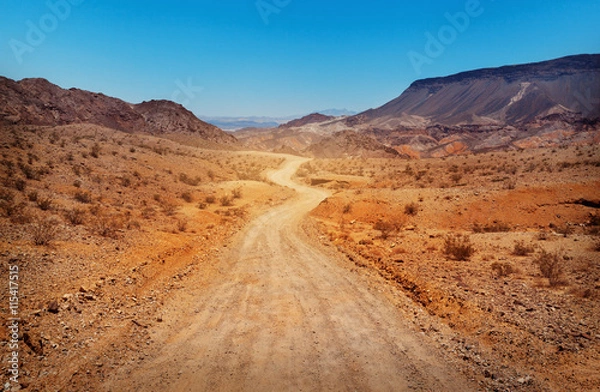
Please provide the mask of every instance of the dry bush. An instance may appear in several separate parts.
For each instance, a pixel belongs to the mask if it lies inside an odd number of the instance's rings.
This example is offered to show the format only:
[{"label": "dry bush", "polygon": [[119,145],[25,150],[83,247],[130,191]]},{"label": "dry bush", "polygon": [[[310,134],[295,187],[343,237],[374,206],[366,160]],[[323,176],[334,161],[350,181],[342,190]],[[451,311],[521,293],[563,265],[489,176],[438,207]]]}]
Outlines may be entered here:
[{"label": "dry bush", "polygon": [[27,195],[28,200],[32,202],[37,202],[39,196],[38,192],[34,190],[34,191],[29,192]]},{"label": "dry bush", "polygon": [[419,208],[418,204],[413,202],[408,204],[407,204],[404,209],[404,213],[407,215],[411,216],[415,216],[418,214]]},{"label": "dry bush", "polygon": [[118,238],[118,232],[124,227],[123,222],[123,218],[115,215],[111,216],[102,212],[96,215],[96,217],[94,221],[93,228],[96,233],[101,236],[114,239]]},{"label": "dry bush", "polygon": [[31,233],[32,239],[35,245],[40,246],[45,246],[50,244],[56,237],[58,233],[58,221],[54,218],[48,218],[44,219],[37,217],[32,225],[31,229]]},{"label": "dry bush", "polygon": [[224,207],[228,207],[233,205],[233,199],[231,196],[225,195],[220,198],[220,205]]},{"label": "dry bush", "polygon": [[177,205],[174,203],[166,200],[161,202],[161,207],[164,214],[168,216],[172,216],[175,215],[177,209]]},{"label": "dry bush", "polygon": [[600,252],[600,241],[598,241],[593,245],[592,250],[596,252]]},{"label": "dry bush", "polygon": [[100,154],[101,150],[100,144],[96,143],[91,147],[90,151],[90,155],[95,158],[98,158]]},{"label": "dry bush", "polygon": [[497,262],[493,262],[491,266],[492,271],[499,277],[506,277],[515,272],[515,271],[511,264],[504,262],[505,263]]},{"label": "dry bush", "polygon": [[180,232],[185,232],[187,228],[188,224],[187,220],[183,219],[179,219],[177,222],[177,230]]},{"label": "dry bush", "polygon": [[512,229],[509,225],[502,222],[498,222],[494,221],[496,222],[486,224],[482,226],[481,224],[477,223],[473,224],[472,231],[475,233],[491,233],[508,232]]},{"label": "dry bush", "polygon": [[215,204],[216,200],[216,197],[211,195],[210,196],[206,196],[205,198],[205,202],[208,204]]},{"label": "dry bush", "polygon": [[197,176],[198,177],[192,178],[188,177],[185,173],[181,173],[179,176],[179,181],[187,185],[194,186],[198,186],[201,182],[201,177]]},{"label": "dry bush", "polygon": [[232,191],[232,197],[235,199],[241,199],[242,197],[242,192],[241,188],[237,188]]},{"label": "dry bush", "polygon": [[542,250],[540,254],[536,256],[534,260],[534,264],[538,265],[542,276],[548,279],[551,286],[556,286],[562,283],[562,278],[564,270],[564,258],[558,253],[552,253]]},{"label": "dry bush", "polygon": [[445,255],[455,260],[460,261],[464,261],[469,260],[471,256],[476,252],[471,242],[469,237],[465,235],[449,235],[445,237],[444,242],[443,251]]},{"label": "dry bush", "polygon": [[14,192],[3,190],[0,193],[0,209],[5,217],[12,218],[22,215],[26,206],[24,202],[19,202],[16,200]]},{"label": "dry bush", "polygon": [[92,196],[90,192],[84,191],[77,191],[74,196],[74,199],[80,203],[89,204],[92,202]]},{"label": "dry bush", "polygon": [[399,221],[392,221],[388,220],[386,221],[380,220],[374,224],[373,227],[374,230],[380,231],[381,234],[380,239],[387,240],[391,236],[397,233],[403,226],[403,222]]},{"label": "dry bush", "polygon": [[68,222],[69,222],[73,225],[82,225],[85,221],[86,210],[76,208],[69,210],[64,211],[64,215]]},{"label": "dry bush", "polygon": [[185,202],[190,203],[194,201],[193,195],[189,192],[186,192],[182,193],[181,197]]},{"label": "dry bush", "polygon": [[48,196],[46,197],[40,198],[38,197],[36,201],[37,204],[39,208],[43,211],[47,211],[52,209],[54,204],[54,200],[52,197]]},{"label": "dry bush", "polygon": [[535,251],[535,247],[526,245],[523,241],[517,241],[514,246],[512,254],[516,256],[527,256]]},{"label": "dry bush", "polygon": [[351,213],[352,209],[352,205],[349,203],[345,205],[344,206],[342,212],[343,214],[347,214]]}]

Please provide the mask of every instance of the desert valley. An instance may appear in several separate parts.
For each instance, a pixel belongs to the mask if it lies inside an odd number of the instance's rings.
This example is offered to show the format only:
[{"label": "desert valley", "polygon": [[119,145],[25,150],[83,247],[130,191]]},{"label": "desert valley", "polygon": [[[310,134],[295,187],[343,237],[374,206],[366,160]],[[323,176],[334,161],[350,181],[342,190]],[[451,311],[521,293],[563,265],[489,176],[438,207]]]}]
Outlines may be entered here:
[{"label": "desert valley", "polygon": [[[419,80],[395,100],[360,114],[336,117],[315,113],[272,128],[247,128],[228,133],[199,119],[181,105],[166,100],[132,104],[98,93],[59,87],[44,79],[0,80],[0,260],[4,287],[13,274],[19,286],[0,292],[3,357],[9,352],[11,310],[18,311],[19,383],[2,385],[6,391],[294,390],[527,391],[600,391],[600,55],[580,55],[534,64],[470,71],[442,78]],[[10,362],[2,361],[2,373],[11,376]]]}]

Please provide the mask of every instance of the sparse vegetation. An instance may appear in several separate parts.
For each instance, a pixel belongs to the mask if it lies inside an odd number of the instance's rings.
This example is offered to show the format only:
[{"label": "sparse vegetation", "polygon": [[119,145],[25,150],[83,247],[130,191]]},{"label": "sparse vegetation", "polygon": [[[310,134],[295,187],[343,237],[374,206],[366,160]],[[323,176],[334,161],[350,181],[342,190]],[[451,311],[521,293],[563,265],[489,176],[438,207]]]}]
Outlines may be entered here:
[{"label": "sparse vegetation", "polygon": [[523,241],[517,241],[514,246],[513,249],[512,254],[516,256],[527,256],[535,251],[534,247],[530,245],[526,245]]},{"label": "sparse vegetation", "polygon": [[444,240],[443,251],[446,256],[458,261],[464,261],[469,260],[474,253],[475,253],[475,249],[471,242],[470,238],[466,235],[447,235]]},{"label": "sparse vegetation", "polygon": [[535,257],[534,262],[538,266],[543,277],[548,278],[550,286],[556,286],[562,283],[562,279],[564,270],[564,256],[562,256],[558,253],[551,253],[543,250]]},{"label": "sparse vegetation", "polygon": [[419,210],[419,206],[418,204],[413,202],[406,205],[405,204],[404,213],[407,215],[411,216],[415,216],[418,214]]},{"label": "sparse vegetation", "polygon": [[224,207],[228,207],[233,205],[233,199],[232,197],[228,195],[224,195],[219,199],[220,201],[220,205]]},{"label": "sparse vegetation", "polygon": [[38,217],[35,221],[31,226],[31,234],[33,242],[37,246],[46,246],[50,244],[56,238],[58,231],[58,221],[53,218],[44,218]]},{"label": "sparse vegetation", "polygon": [[52,209],[54,204],[54,200],[51,196],[48,196],[44,197],[39,197],[35,200],[39,208],[43,211],[47,211]]},{"label": "sparse vegetation", "polygon": [[496,274],[497,277],[506,277],[510,275],[515,272],[513,267],[510,263],[504,262],[494,262],[491,266],[492,271]]},{"label": "sparse vegetation", "polygon": [[88,204],[92,203],[92,195],[90,192],[86,191],[77,191],[74,196],[75,200],[81,203]]},{"label": "sparse vegetation", "polygon": [[380,220],[374,224],[373,229],[379,231],[382,239],[387,240],[391,236],[395,234],[402,228],[402,224],[398,222],[394,222],[387,220]]}]

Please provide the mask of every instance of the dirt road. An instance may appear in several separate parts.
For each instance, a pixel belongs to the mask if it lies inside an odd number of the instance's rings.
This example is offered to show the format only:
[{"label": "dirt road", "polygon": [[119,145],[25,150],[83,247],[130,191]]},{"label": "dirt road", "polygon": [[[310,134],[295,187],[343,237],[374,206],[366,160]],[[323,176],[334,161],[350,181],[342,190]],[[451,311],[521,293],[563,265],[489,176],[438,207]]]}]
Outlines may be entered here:
[{"label": "dirt road", "polygon": [[107,385],[108,390],[173,391],[467,391],[476,389],[464,377],[442,362],[435,349],[426,346],[406,325],[388,299],[366,285],[353,274],[310,243],[301,229],[302,219],[328,195],[322,191],[302,186],[291,181],[290,177],[306,159],[290,157],[282,169],[269,175],[272,181],[296,189],[296,197],[260,216],[242,233],[218,265],[219,274],[208,286],[194,291],[192,310],[187,319],[175,324],[156,324],[153,335],[159,347],[155,355],[129,374],[121,373],[112,384]]}]

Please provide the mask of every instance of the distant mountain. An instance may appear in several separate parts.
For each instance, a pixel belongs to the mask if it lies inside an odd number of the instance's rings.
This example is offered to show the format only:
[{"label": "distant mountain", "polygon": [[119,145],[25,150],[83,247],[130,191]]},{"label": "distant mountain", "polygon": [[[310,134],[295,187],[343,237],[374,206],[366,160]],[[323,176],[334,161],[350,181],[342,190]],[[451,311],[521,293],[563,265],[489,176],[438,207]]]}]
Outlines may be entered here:
[{"label": "distant mountain", "polygon": [[266,117],[215,117],[205,116],[204,119],[208,122],[224,130],[231,131],[236,131],[245,128],[274,128],[287,121],[293,119],[293,117],[278,118]]},{"label": "distant mountain", "polygon": [[349,116],[357,114],[357,112],[356,111],[352,111],[345,109],[328,109],[326,110],[319,110],[315,112],[317,112],[324,115],[337,117],[344,116]]},{"label": "distant mountain", "polygon": [[53,84],[44,79],[24,79],[18,82],[0,76],[0,124],[46,125],[50,126],[83,123],[95,124],[130,133],[147,133],[159,136],[167,136],[174,135],[190,137],[204,141],[212,146],[234,146],[238,144],[237,140],[217,127],[200,120],[181,105],[170,101],[151,101],[135,105],[105,95],[72,88],[67,90]]},{"label": "distant mountain", "polygon": [[296,119],[286,123],[279,126],[281,128],[286,128],[301,127],[307,125],[316,123],[320,123],[331,120],[337,118],[332,116],[328,116],[318,113],[314,113],[303,117],[299,119]]},{"label": "distant mountain", "polygon": [[364,124],[377,128],[394,130],[400,127],[416,128],[434,125],[453,126],[476,125],[517,126],[541,119],[554,114],[564,114],[585,119],[594,119],[600,117],[600,55],[579,55],[538,63],[477,70],[445,77],[420,80],[413,83],[402,95],[379,108],[370,110],[349,118],[346,123],[353,126]]}]

